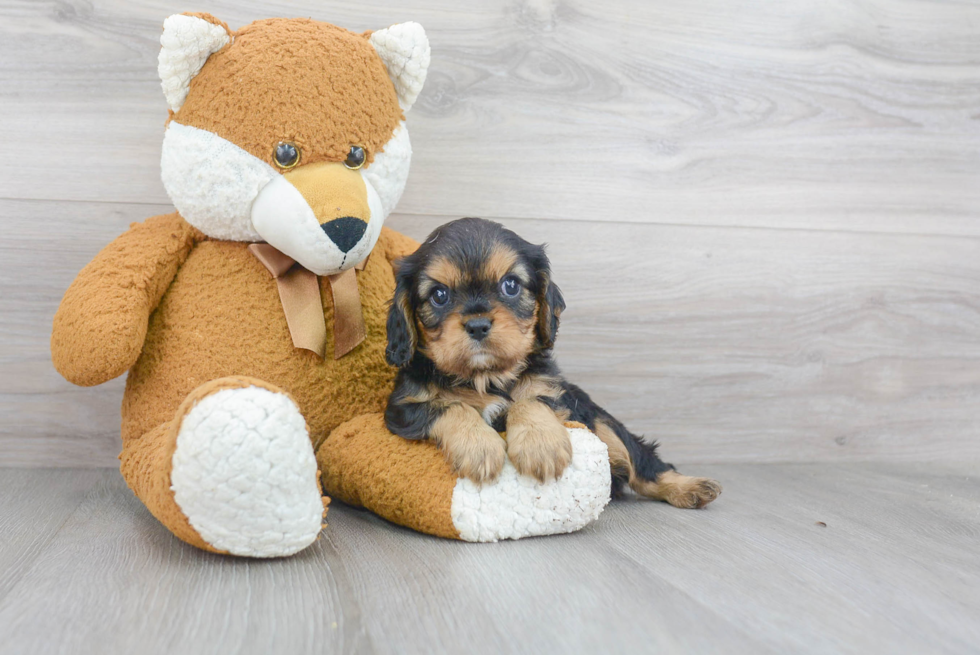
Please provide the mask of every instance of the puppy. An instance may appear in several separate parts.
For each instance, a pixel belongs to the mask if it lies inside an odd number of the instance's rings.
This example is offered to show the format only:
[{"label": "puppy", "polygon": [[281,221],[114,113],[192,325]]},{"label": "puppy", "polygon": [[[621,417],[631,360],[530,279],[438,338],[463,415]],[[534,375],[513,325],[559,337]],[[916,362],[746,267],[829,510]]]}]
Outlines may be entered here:
[{"label": "puppy", "polygon": [[559,477],[572,459],[572,447],[563,421],[582,422],[607,445],[612,470],[613,494],[619,496],[627,485],[638,495],[667,502],[677,507],[700,508],[714,500],[722,489],[715,480],[682,476],[657,456],[657,446],[634,435],[578,387],[564,380],[553,358],[552,349],[565,303],[550,274],[550,265],[543,246],[533,245],[495,222],[465,217],[437,228],[417,251],[398,262],[396,290],[387,321],[387,361],[400,369],[385,414],[387,426],[394,433],[410,440],[431,439],[441,448],[454,471],[479,483],[495,479],[508,456],[519,473],[545,481]]}]

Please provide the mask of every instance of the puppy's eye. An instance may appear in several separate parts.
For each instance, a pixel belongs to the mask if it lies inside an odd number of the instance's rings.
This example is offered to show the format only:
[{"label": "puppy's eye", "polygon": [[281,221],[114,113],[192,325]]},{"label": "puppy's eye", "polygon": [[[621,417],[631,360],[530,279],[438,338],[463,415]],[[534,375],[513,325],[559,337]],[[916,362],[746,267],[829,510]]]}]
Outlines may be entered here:
[{"label": "puppy's eye", "polygon": [[363,165],[366,160],[366,154],[363,148],[359,146],[352,146],[343,164],[348,168],[354,170],[358,169]]},{"label": "puppy's eye", "polygon": [[514,276],[506,276],[500,284],[501,292],[505,297],[512,298],[517,296],[521,291],[521,282]]},{"label": "puppy's eye", "polygon": [[444,286],[439,285],[433,288],[430,297],[431,304],[436,307],[444,307],[449,302],[450,294],[449,290]]},{"label": "puppy's eye", "polygon": [[279,142],[276,146],[274,152],[274,160],[277,166],[283,169],[290,169],[297,165],[300,159],[300,150],[296,145],[290,142]]}]

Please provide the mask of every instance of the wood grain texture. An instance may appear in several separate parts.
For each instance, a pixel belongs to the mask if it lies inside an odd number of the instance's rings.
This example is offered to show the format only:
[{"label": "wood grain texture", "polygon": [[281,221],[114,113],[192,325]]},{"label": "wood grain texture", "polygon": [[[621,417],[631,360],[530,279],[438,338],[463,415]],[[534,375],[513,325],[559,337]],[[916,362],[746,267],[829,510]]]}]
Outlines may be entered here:
[{"label": "wood grain texture", "polygon": [[[347,2],[312,0],[199,0],[190,7],[161,1],[0,0],[0,198],[0,466],[116,466],[122,380],[89,390],[72,387],[53,372],[48,351],[51,318],[63,291],[83,264],[130,223],[171,209],[158,174],[165,105],[155,72],[160,26],[167,14],[187,10],[210,11],[235,27],[269,15],[310,16],[360,30],[413,19],[425,25],[434,49],[429,81],[408,119],[416,154],[411,179],[391,226],[420,239],[439,223],[465,214],[497,218],[533,241],[547,241],[568,304],[557,349],[564,371],[634,430],[662,440],[664,455],[689,473],[717,477],[726,493],[705,512],[628,501],[612,504],[595,525],[575,535],[492,545],[446,542],[397,528],[366,512],[334,506],[325,535],[308,551],[288,560],[248,561],[202,553],[173,539],[131,494],[115,470],[0,470],[0,653],[353,652],[963,653],[980,644],[980,478],[980,183],[980,4],[876,0],[676,3],[665,0],[571,0]],[[824,461],[819,464],[714,464],[733,461]]]},{"label": "wood grain texture", "polygon": [[[637,432],[662,441],[664,456],[682,466],[688,462],[850,460],[980,460],[977,417],[980,397],[980,241],[973,238],[540,220],[505,220],[507,225],[534,242],[549,242],[555,277],[568,302],[555,352],[567,376]],[[39,219],[57,231],[82,225],[54,268],[38,273],[32,266],[37,250],[1,245],[0,314],[18,319],[7,323],[0,349],[0,425],[0,463],[37,466],[116,465],[121,380],[93,389],[77,389],[60,378],[50,365],[48,328],[59,299],[76,270],[130,222],[167,208],[159,206],[0,200],[0,219],[31,244],[43,242],[35,227]],[[443,220],[396,214],[388,224],[420,240]]]},{"label": "wood grain texture", "polygon": [[[329,548],[314,547],[293,558],[267,561],[212,556],[178,541],[149,514],[115,471],[101,469],[102,483],[86,495],[48,547],[18,572],[19,583],[0,599],[0,652],[143,653],[147,652],[240,653],[363,652],[364,635],[356,602],[346,585],[345,571],[331,567]],[[49,480],[60,473],[37,470],[31,492],[42,497],[49,494]]]},{"label": "wood grain texture", "polygon": [[[978,296],[980,237],[980,40],[973,38],[980,5],[846,0],[826,6],[795,0],[779,3],[548,0],[382,3],[201,1],[192,8],[215,13],[235,27],[267,15],[308,15],[360,30],[412,19],[425,24],[434,49],[430,79],[409,119],[416,156],[408,188],[391,226],[420,238],[440,222],[463,215],[496,217],[534,241],[548,241],[569,305],[557,351],[566,372],[635,430],[665,441],[665,455],[677,462],[980,458],[980,302]],[[47,338],[56,304],[78,269],[131,222],[171,209],[158,177],[165,104],[155,72],[161,21],[180,7],[164,2],[0,1],[0,144],[0,219],[0,464],[38,466],[111,465],[116,461],[121,379],[93,390],[70,387],[50,367]]]},{"label": "wood grain texture", "polygon": [[[416,152],[413,174],[400,209],[409,214],[454,216],[462,214],[568,219],[979,235],[977,170],[980,163],[980,43],[976,36],[980,5],[962,2],[859,0],[814,4],[806,0],[678,3],[667,0],[525,0],[497,2],[447,0],[365,4],[333,1],[199,0],[194,9],[214,13],[234,27],[271,15],[310,16],[360,30],[415,19],[427,28],[434,51],[430,78],[409,120]],[[0,197],[165,203],[158,167],[166,108],[155,73],[161,20],[180,7],[164,2],[6,0],[0,6],[1,150],[20,154],[0,160]]]},{"label": "wood grain texture", "polygon": [[119,474],[106,469],[67,469],[55,471],[34,471],[10,469],[0,469],[0,569],[0,599],[19,583],[21,575],[31,567],[34,561],[51,543],[89,493],[105,480],[117,478]]},{"label": "wood grain texture", "polygon": [[63,466],[114,466],[120,449],[120,409],[124,380],[119,379],[90,390],[69,385],[52,367],[49,343],[53,316],[65,290],[78,272],[102,248],[131,224],[156,214],[172,211],[173,207],[103,203],[0,200],[0,221],[6,235],[0,241],[0,465]]},{"label": "wood grain texture", "polygon": [[0,589],[0,652],[199,653],[437,653],[646,652],[669,653],[965,653],[980,643],[980,513],[980,481],[973,467],[873,463],[836,465],[706,465],[697,471],[723,481],[726,493],[705,511],[682,511],[661,504],[630,500],[613,503],[593,526],[573,535],[490,544],[467,544],[428,537],[391,525],[371,514],[341,506],[331,508],[327,533],[305,553],[285,560],[249,561],[203,553],[174,539],[135,500],[115,471],[20,471],[15,482],[0,470],[0,498],[23,514],[56,503],[67,487],[56,479],[75,474],[98,479],[67,512],[68,517],[33,557],[3,559],[16,583]]}]

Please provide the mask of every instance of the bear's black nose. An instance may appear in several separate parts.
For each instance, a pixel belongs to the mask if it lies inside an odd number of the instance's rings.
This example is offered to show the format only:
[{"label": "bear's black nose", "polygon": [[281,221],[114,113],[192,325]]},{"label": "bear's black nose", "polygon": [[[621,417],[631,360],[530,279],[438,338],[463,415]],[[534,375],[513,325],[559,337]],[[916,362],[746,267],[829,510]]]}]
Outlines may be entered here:
[{"label": "bear's black nose", "polygon": [[351,217],[341,217],[320,225],[325,233],[338,247],[342,252],[347,253],[358,243],[365,232],[367,227],[367,223],[359,218]]},{"label": "bear's black nose", "polygon": [[492,324],[491,320],[487,318],[475,318],[467,321],[464,326],[466,331],[470,337],[477,341],[481,341],[489,334]]}]

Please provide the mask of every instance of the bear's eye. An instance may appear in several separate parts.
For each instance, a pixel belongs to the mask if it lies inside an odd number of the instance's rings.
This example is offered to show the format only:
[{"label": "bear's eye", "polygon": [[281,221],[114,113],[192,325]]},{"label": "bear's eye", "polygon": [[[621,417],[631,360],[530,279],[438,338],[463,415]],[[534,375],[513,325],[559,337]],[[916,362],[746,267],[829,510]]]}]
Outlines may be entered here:
[{"label": "bear's eye", "polygon": [[290,142],[279,142],[276,146],[274,152],[274,160],[277,166],[283,169],[289,169],[297,165],[300,159],[300,150],[296,145]]},{"label": "bear's eye", "polygon": [[366,154],[363,148],[355,145],[351,147],[343,164],[348,168],[354,170],[359,169],[364,163],[366,159]]},{"label": "bear's eye", "polygon": [[449,290],[445,286],[439,285],[433,288],[430,297],[431,304],[436,307],[444,307],[449,302],[450,294]]},{"label": "bear's eye", "polygon": [[502,294],[506,297],[511,298],[515,297],[521,292],[521,282],[514,276],[510,275],[503,279],[500,286]]}]

